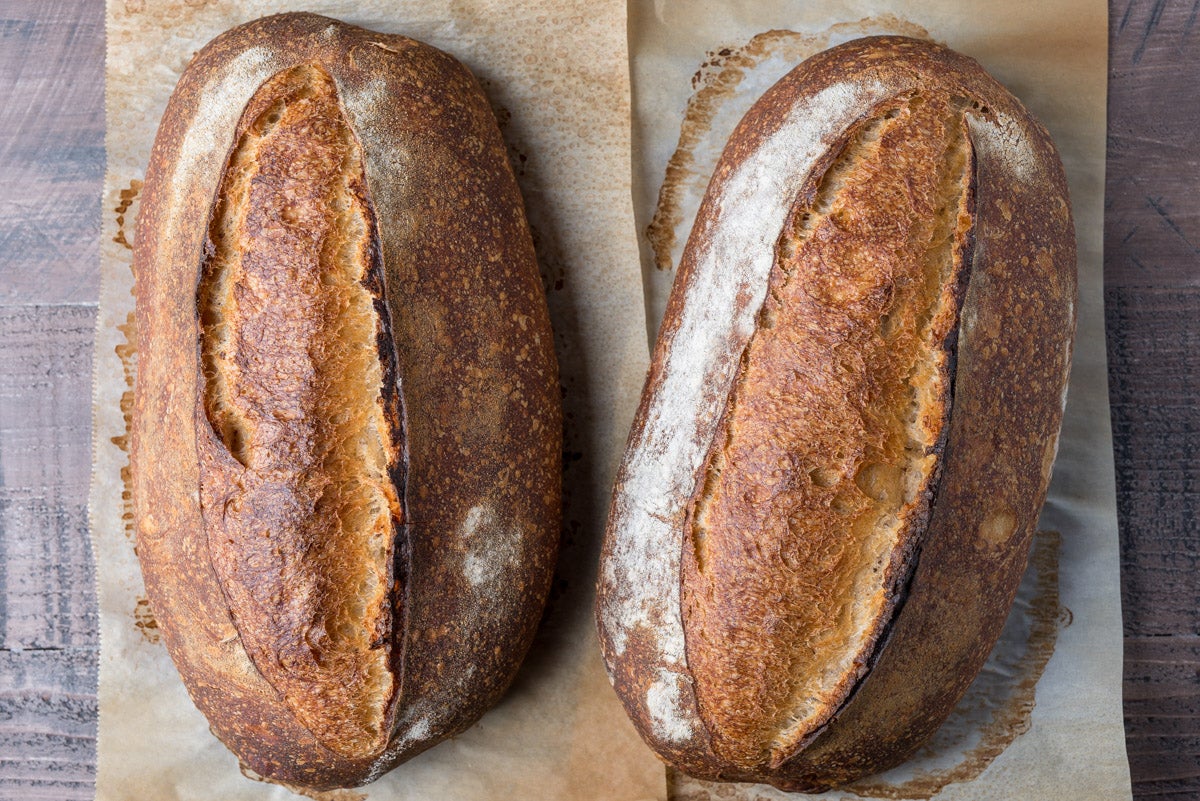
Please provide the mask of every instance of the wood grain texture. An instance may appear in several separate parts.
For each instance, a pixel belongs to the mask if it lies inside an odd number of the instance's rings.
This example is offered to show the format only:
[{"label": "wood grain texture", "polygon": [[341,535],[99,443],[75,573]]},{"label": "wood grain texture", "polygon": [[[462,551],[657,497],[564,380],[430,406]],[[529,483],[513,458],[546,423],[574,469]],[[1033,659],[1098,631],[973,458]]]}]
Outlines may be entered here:
[{"label": "wood grain texture", "polygon": [[11,0],[0,5],[0,279],[0,469],[0,799],[92,799],[94,792],[96,712],[97,629],[94,572],[88,542],[86,506],[90,466],[91,356],[99,266],[100,195],[103,172],[103,1]]},{"label": "wood grain texture", "polygon": [[1125,703],[1127,747],[1132,774],[1135,778],[1135,797],[1139,799],[1195,799],[1200,784],[1200,717],[1196,714],[1200,705],[1200,636],[1177,635],[1165,637],[1126,637],[1126,664]]},{"label": "wood grain texture", "polygon": [[1200,203],[1194,190],[1200,180],[1200,88],[1193,79],[1200,67],[1200,3],[1155,1],[1115,2],[1110,8],[1109,120],[1105,231],[1106,319],[1121,551],[1125,635],[1125,705],[1127,742],[1135,799],[1191,799],[1200,797],[1200,504]]},{"label": "wood grain texture", "polygon": [[1200,475],[1195,458],[1200,452],[1200,416],[1195,404],[1200,395],[1200,324],[1196,324],[1200,301],[1200,287],[1113,286],[1106,290],[1106,305],[1115,457],[1117,469],[1119,527],[1121,532],[1124,621],[1127,636],[1165,636],[1200,632],[1200,539],[1195,512],[1200,504]]},{"label": "wood grain texture", "polygon": [[55,302],[94,302],[98,288],[99,196],[104,164],[103,121],[103,1],[8,0],[0,7],[0,165],[0,303]]},{"label": "wood grain texture", "polygon": [[1196,125],[1200,88],[1193,79],[1200,64],[1200,11],[1195,4],[1160,0],[1124,3],[1118,0],[1110,17],[1109,105],[1105,243],[1106,287],[1161,287],[1200,286],[1200,208],[1193,191],[1200,173],[1200,126]]},{"label": "wood grain texture", "polygon": [[98,646],[94,574],[88,542],[86,503],[90,464],[90,377],[95,308],[88,305],[0,306],[0,437],[0,798],[90,798],[95,756],[96,677]]},{"label": "wood grain texture", "polygon": [[15,651],[0,648],[0,799],[89,799],[93,797],[96,719],[95,683],[96,679],[96,653],[94,649],[75,648]]}]

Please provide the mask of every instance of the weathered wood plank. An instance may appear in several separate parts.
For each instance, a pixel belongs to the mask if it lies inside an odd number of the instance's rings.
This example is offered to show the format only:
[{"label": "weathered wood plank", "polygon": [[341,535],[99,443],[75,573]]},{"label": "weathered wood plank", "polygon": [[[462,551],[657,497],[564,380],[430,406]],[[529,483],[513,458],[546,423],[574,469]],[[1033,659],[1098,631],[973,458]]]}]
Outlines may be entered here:
[{"label": "weathered wood plank", "polygon": [[[96,707],[94,688],[96,669],[96,648],[0,651],[0,731],[16,737],[58,735],[71,740],[94,739]],[[14,752],[0,749],[0,756],[13,758]],[[65,689],[69,687],[79,687],[78,692]]]},{"label": "weathered wood plank", "polygon": [[1200,175],[1200,87],[1193,78],[1200,69],[1200,30],[1195,4],[1156,2],[1114,2],[1110,19],[1109,105],[1105,243],[1106,286],[1195,286],[1200,284],[1200,208],[1193,190]]},{"label": "weathered wood plank", "polygon": [[0,207],[0,451],[0,801],[36,799],[90,799],[94,797],[96,713],[97,628],[93,567],[87,541],[86,502],[91,460],[91,348],[99,270],[100,195],[104,164],[103,64],[104,60],[104,0],[8,0],[0,4]]},{"label": "weathered wood plank", "polygon": [[94,794],[96,720],[97,708],[95,694],[97,649],[77,647],[69,649],[28,650],[18,651],[0,650],[0,801],[23,801],[27,799],[91,799]]},{"label": "weathered wood plank", "polygon": [[1200,797],[1200,645],[1200,497],[1200,219],[1200,203],[1194,190],[1200,181],[1200,88],[1193,79],[1200,70],[1200,33],[1196,3],[1126,0],[1110,4],[1110,70],[1105,235],[1105,269],[1110,387],[1121,543],[1125,645],[1125,705],[1127,744],[1135,799],[1191,799]]},{"label": "weathered wood plank", "polygon": [[0,306],[0,431],[0,799],[89,798],[93,793],[96,716],[97,625],[93,566],[88,541],[86,504],[90,467],[90,411],[91,351],[96,308],[87,305],[18,307]]},{"label": "weathered wood plank", "polygon": [[1200,411],[1195,404],[1200,395],[1200,324],[1196,323],[1200,304],[1200,287],[1170,289],[1116,285],[1106,290],[1111,399],[1122,554],[1123,604],[1125,628],[1128,635],[1168,635],[1200,632],[1200,517],[1200,473],[1196,461],[1200,451]]},{"label": "weathered wood plank", "polygon": [[[89,799],[94,797],[97,645],[93,568],[87,540],[86,501],[90,467],[91,346],[99,270],[100,189],[103,172],[103,1],[11,0],[0,5],[0,81],[6,100],[0,107],[0,343],[0,524],[0,799]],[[79,302],[74,306],[29,305]]]},{"label": "weathered wood plank", "polygon": [[93,646],[96,642],[94,578],[88,543],[86,505],[90,458],[90,395],[91,351],[95,311],[91,306],[55,306],[47,307],[0,307],[0,340],[6,343],[0,354],[0,599],[0,648],[35,648]]},{"label": "weathered wood plank", "polygon": [[1138,778],[1138,798],[1155,799],[1193,799],[1200,784],[1200,697],[1200,636],[1127,637],[1125,659],[1125,702],[1127,741],[1131,769]]},{"label": "weathered wood plank", "polygon": [[51,778],[32,780],[17,778],[7,779],[3,777],[7,760],[0,759],[0,801],[78,801],[91,801],[95,796],[94,779],[78,780],[56,777],[56,769],[47,767],[42,771],[46,776]]},{"label": "weathered wood plank", "polygon": [[0,303],[92,302],[98,290],[98,238],[100,222],[100,192],[104,166],[103,66],[104,60],[104,3],[100,0],[8,0],[0,5],[0,83],[4,97],[0,111]]}]

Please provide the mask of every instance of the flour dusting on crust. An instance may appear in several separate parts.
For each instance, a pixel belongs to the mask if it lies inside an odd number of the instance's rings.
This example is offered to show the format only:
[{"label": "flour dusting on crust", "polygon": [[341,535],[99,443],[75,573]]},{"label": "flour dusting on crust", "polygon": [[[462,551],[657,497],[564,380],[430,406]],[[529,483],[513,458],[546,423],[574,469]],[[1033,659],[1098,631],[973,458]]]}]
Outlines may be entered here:
[{"label": "flour dusting on crust", "polygon": [[520,531],[500,524],[492,508],[484,505],[476,505],[469,510],[460,526],[458,534],[461,542],[465,543],[468,550],[463,560],[463,575],[475,591],[491,601],[494,592],[501,598],[499,583],[512,575],[512,571],[521,559],[522,539]]},{"label": "flour dusting on crust", "polygon": [[651,723],[656,733],[662,740],[673,743],[679,743],[690,739],[693,733],[684,709],[680,682],[687,680],[677,672],[660,669],[656,680],[647,692],[646,703]]},{"label": "flour dusting on crust", "polygon": [[[175,199],[166,207],[172,215],[178,210],[186,207],[185,192],[193,175],[201,168],[203,162],[223,158],[233,143],[229,136],[249,99],[263,82],[278,69],[277,57],[268,49],[263,47],[249,47],[231,59],[229,63],[210,80],[203,93],[204,98],[211,100],[201,106],[181,142],[170,181]],[[176,222],[172,218],[168,223],[169,228],[174,228]],[[215,170],[208,169],[207,174],[216,174]]]},{"label": "flour dusting on crust", "polygon": [[979,153],[979,158],[1007,169],[1018,182],[1027,183],[1042,179],[1045,159],[1035,151],[1033,140],[1014,119],[1003,115],[994,120],[972,114],[969,118],[973,143]]}]

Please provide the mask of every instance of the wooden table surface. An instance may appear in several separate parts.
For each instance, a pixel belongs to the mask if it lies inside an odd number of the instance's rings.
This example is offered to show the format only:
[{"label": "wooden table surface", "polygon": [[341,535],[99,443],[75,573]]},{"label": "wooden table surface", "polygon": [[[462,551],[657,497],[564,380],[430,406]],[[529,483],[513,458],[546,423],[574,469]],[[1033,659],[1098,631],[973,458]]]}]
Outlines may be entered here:
[{"label": "wooden table surface", "polygon": [[[90,462],[91,351],[98,292],[100,197],[104,166],[103,115],[104,3],[100,0],[0,0],[0,391],[0,799],[88,799],[94,795],[98,636],[86,510]],[[1125,641],[1124,708],[1135,799],[1200,799],[1200,318],[1200,26],[1200,1],[1111,0],[1110,29],[1108,169],[1105,208],[1105,264],[1109,367],[1121,543]]]}]

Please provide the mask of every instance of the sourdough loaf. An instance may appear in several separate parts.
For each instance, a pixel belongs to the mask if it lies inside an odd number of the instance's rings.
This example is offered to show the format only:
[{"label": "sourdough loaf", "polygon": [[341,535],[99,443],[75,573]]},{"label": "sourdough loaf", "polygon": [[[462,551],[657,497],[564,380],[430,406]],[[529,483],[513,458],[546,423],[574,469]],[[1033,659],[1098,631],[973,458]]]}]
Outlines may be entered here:
[{"label": "sourdough loaf", "polygon": [[701,205],[680,265],[614,493],[599,580],[598,623],[610,679],[643,737],[667,762],[702,778],[769,782],[789,790],[818,790],[896,765],[935,731],[978,672],[1001,629],[1020,579],[1056,452],[1075,326],[1075,244],[1064,172],[1049,136],[1014,97],[971,60],[935,44],[901,37],[873,37],[839,46],[805,61],[759,99],[730,138]]},{"label": "sourdough loaf", "polygon": [[165,112],[147,171],[134,258],[140,346],[131,453],[138,553],[152,606],[170,654],[213,731],[251,770],[274,780],[317,789],[360,784],[475,722],[507,689],[532,639],[549,588],[559,531],[561,416],[552,334],[522,203],[491,108],[470,72],[449,55],[401,36],[379,34],[310,14],[285,14],[245,24],[213,40],[188,65]]}]

